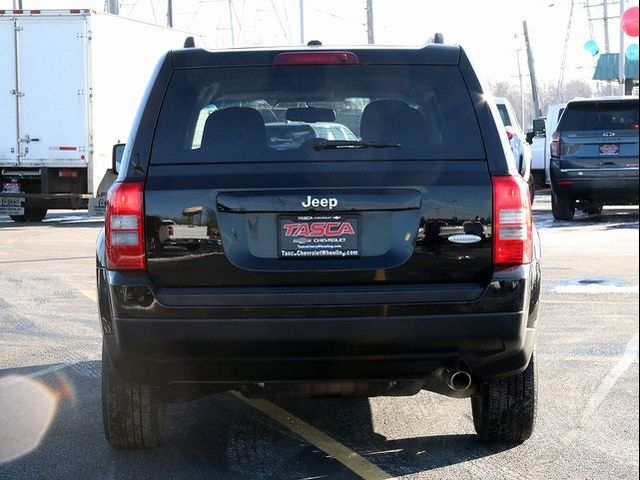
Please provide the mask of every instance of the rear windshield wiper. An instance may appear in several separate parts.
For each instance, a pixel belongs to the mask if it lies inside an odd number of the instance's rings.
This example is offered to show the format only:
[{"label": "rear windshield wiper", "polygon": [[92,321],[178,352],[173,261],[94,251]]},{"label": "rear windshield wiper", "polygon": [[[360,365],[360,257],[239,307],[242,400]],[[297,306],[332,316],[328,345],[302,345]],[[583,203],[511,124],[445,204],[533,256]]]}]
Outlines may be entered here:
[{"label": "rear windshield wiper", "polygon": [[396,143],[389,143],[367,142],[353,140],[329,140],[321,138],[316,138],[313,144],[313,148],[318,151],[333,149],[377,148],[397,148],[402,146]]}]

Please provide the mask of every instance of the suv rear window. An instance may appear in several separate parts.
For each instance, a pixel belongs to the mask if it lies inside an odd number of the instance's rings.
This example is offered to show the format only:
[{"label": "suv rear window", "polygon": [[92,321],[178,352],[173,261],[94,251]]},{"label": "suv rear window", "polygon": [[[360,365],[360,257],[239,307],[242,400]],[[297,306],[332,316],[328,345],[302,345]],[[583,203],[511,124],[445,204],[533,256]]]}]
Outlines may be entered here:
[{"label": "suv rear window", "polygon": [[[472,103],[458,68],[453,66],[339,66],[224,67],[174,71],[160,112],[151,162],[156,164],[273,161],[401,159],[484,159],[484,149]],[[318,138],[333,144],[328,147]],[[348,145],[334,145],[343,141]]]},{"label": "suv rear window", "polygon": [[638,111],[638,100],[634,101],[579,102],[569,104],[562,115],[558,129],[565,131],[610,130],[638,129],[639,116]]}]

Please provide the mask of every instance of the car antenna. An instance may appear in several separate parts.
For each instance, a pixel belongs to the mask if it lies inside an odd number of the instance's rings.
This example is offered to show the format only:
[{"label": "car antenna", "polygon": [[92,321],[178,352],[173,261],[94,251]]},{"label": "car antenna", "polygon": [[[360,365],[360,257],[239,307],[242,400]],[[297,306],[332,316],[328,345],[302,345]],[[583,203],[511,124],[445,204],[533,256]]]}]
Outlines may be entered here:
[{"label": "car antenna", "polygon": [[438,32],[436,32],[433,37],[430,38],[427,43],[442,44],[444,44],[444,36],[442,33]]},{"label": "car antenna", "polygon": [[189,36],[188,38],[187,36],[184,42],[184,48],[195,48],[195,41],[193,36]]},{"label": "car antenna", "polygon": [[322,42],[318,40],[310,40],[307,44],[307,46],[313,47],[318,46],[322,46]]}]

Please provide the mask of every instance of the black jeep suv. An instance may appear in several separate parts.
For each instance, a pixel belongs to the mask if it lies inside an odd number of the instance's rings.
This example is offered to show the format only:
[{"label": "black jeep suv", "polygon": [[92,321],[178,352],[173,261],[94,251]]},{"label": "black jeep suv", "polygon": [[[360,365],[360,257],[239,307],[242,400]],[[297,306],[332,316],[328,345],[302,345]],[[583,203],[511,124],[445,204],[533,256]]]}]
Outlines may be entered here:
[{"label": "black jeep suv", "polygon": [[[413,395],[424,389],[455,397],[471,398],[475,429],[484,440],[518,442],[531,436],[535,418],[536,386],[533,350],[540,289],[539,243],[532,219],[527,185],[518,174],[495,107],[486,95],[462,48],[431,43],[423,48],[358,48],[339,50],[316,47],[214,51],[192,48],[168,53],[158,64],[135,121],[116,182],[109,191],[106,224],[97,245],[97,280],[103,340],[102,408],[106,436],[111,445],[123,448],[155,447],[161,440],[164,404],[231,389],[254,397],[284,394],[327,396]],[[347,139],[332,136],[335,129],[350,133]],[[300,128],[305,125],[326,124],[332,128]]]}]

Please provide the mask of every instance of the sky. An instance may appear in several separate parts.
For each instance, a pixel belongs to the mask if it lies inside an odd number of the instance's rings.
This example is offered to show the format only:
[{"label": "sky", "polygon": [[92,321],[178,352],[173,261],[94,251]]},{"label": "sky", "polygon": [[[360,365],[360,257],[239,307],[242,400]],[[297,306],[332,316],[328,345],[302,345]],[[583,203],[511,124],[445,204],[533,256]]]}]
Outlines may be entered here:
[{"label": "sky", "polygon": [[[528,71],[522,31],[522,21],[526,19],[539,83],[556,84],[559,80],[569,17],[572,0],[373,0],[374,43],[382,45],[422,45],[436,32],[443,32],[446,43],[455,43],[463,46],[484,78],[492,82],[503,81],[518,84],[518,49],[523,74],[528,84]],[[300,45],[300,0],[174,0],[174,27],[203,35],[208,48],[223,48],[231,46],[279,45]],[[358,45],[367,43],[365,0],[304,0],[304,41],[319,40],[326,45]],[[582,47],[587,40],[594,39],[604,52],[603,0],[575,0],[566,58],[565,81],[577,78],[589,80],[592,76],[596,60]],[[167,0],[128,0],[120,3],[120,14],[149,22],[166,23]],[[23,0],[23,8],[89,8],[100,11],[104,10],[105,0]],[[610,18],[609,26],[611,51],[618,52],[620,25],[619,18]],[[620,9],[619,0],[609,0],[609,16],[617,17]],[[0,8],[12,8],[13,0],[0,0]],[[637,0],[626,0],[625,8],[639,5]],[[637,38],[625,37],[626,45],[639,42]],[[232,4],[233,40],[229,11]],[[586,2],[594,6],[586,9]]]}]

